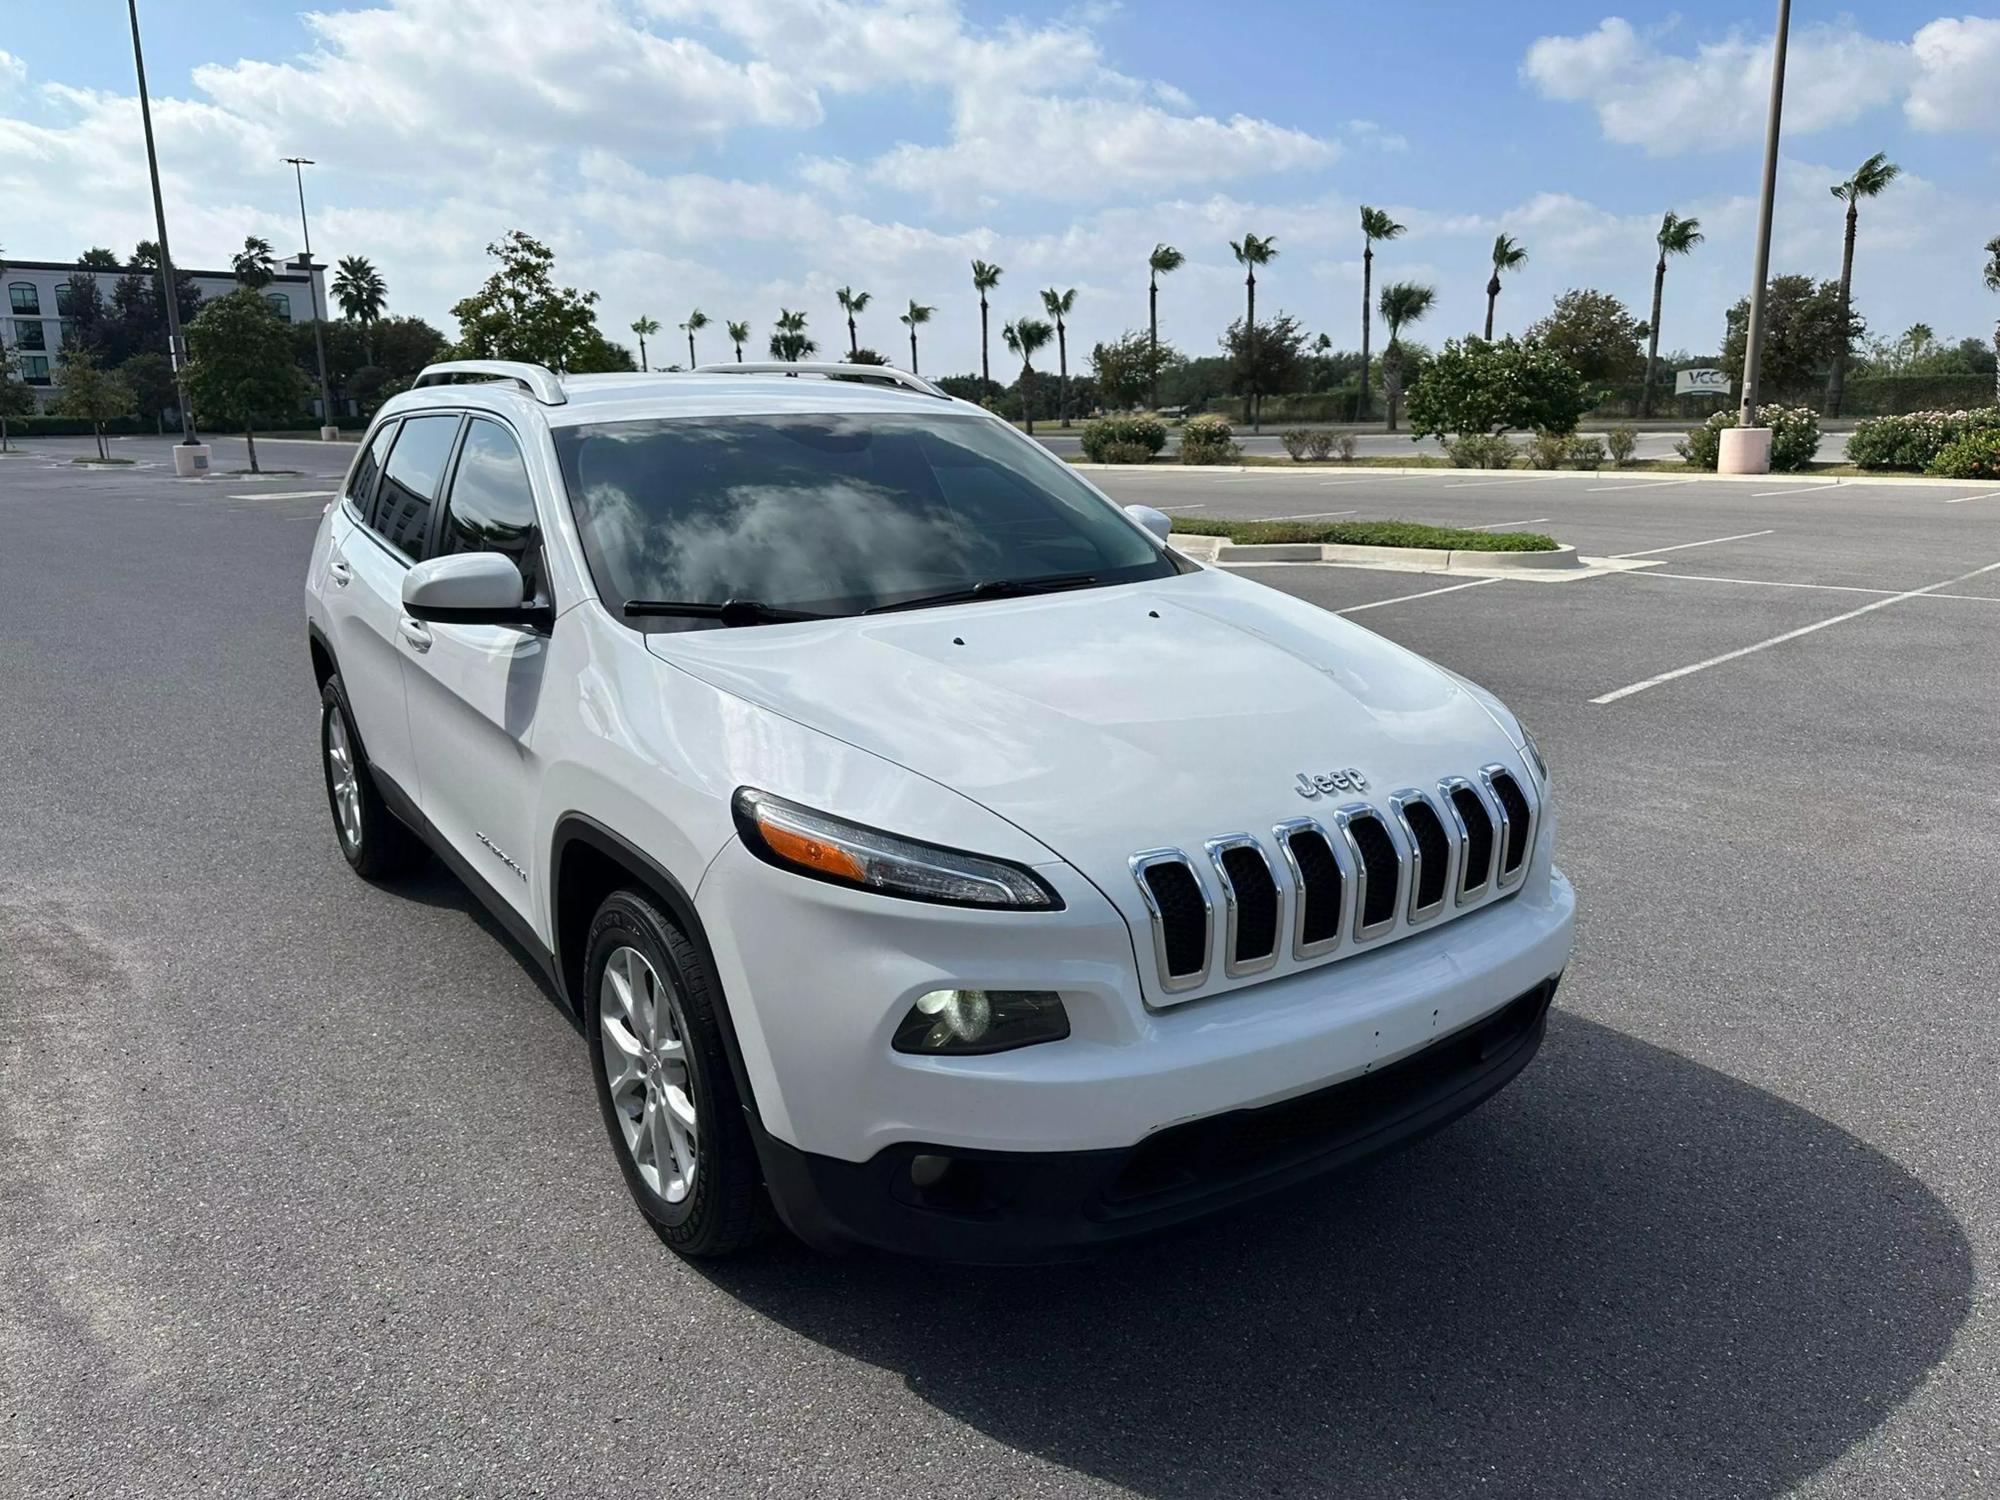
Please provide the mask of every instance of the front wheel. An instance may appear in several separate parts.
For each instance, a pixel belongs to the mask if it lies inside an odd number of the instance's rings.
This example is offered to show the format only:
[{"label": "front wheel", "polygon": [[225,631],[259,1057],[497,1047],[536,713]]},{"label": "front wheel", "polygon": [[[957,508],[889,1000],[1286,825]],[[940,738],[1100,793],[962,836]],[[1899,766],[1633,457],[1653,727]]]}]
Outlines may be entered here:
[{"label": "front wheel", "polygon": [[630,1193],[670,1249],[689,1257],[724,1256],[760,1238],[771,1218],[740,1097],[728,1065],[718,1017],[719,992],[695,946],[642,892],[622,889],[605,900],[590,928],[583,994],[589,1050],[601,1112]]}]

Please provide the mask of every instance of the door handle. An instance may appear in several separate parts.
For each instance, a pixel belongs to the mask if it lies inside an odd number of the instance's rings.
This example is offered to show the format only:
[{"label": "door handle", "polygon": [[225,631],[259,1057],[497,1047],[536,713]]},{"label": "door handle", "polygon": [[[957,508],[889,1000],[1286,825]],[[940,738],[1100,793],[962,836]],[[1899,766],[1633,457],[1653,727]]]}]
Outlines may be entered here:
[{"label": "door handle", "polygon": [[415,651],[419,653],[427,652],[433,644],[433,635],[423,623],[406,616],[400,620],[399,627],[405,642]]},{"label": "door handle", "polygon": [[344,558],[336,557],[329,564],[328,572],[331,580],[336,586],[346,587],[353,577],[351,565]]}]

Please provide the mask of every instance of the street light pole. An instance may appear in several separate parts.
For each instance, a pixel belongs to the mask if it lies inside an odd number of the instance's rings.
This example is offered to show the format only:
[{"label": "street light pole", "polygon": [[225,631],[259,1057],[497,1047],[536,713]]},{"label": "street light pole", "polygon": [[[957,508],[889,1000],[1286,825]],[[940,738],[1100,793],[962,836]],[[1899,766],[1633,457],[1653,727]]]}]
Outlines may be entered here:
[{"label": "street light pole", "polygon": [[1753,287],[1748,315],[1739,426],[1746,429],[1754,426],[1759,393],[1769,259],[1780,140],[1780,130],[1789,22],[1790,0],[1779,0],[1774,45],[1763,177]]},{"label": "street light pole", "polygon": [[321,311],[317,281],[314,270],[302,175],[303,166],[315,164],[312,159],[289,157],[281,160],[294,165],[301,213],[302,233],[304,237],[306,270],[312,307],[317,364],[322,403],[322,429],[337,426],[331,402],[324,348]]},{"label": "street light pole", "polygon": [[197,445],[193,415],[186,385],[187,350],[179,320],[177,283],[169,246],[135,1],[127,0],[155,216],[163,301],[169,337],[169,350],[174,376],[185,445]]}]

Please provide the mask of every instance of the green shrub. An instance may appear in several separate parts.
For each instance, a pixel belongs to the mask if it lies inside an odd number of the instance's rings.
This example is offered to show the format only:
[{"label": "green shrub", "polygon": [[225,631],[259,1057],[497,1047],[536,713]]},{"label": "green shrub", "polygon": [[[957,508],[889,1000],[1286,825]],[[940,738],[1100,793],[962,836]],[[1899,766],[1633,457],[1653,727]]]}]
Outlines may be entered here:
[{"label": "green shrub", "polygon": [[[1776,473],[1807,469],[1814,460],[1819,441],[1818,415],[1812,408],[1765,405],[1757,410],[1758,424],[1772,429],[1771,469]],[[1693,467],[1713,471],[1718,467],[1720,432],[1739,425],[1737,412],[1734,408],[1714,413],[1703,426],[1693,429],[1675,446],[1678,454]]]},{"label": "green shrub", "polygon": [[1502,469],[1510,467],[1516,455],[1516,450],[1512,442],[1503,436],[1483,433],[1467,433],[1448,439],[1444,444],[1447,458],[1455,466],[1461,468],[1489,468]]},{"label": "green shrub", "polygon": [[1603,439],[1593,436],[1573,436],[1567,440],[1567,458],[1573,467],[1582,470],[1596,470],[1602,468],[1606,455],[1606,446]]},{"label": "green shrub", "polygon": [[1243,521],[1214,518],[1175,517],[1174,530],[1181,534],[1221,536],[1239,544],[1290,543],[1363,545],[1499,552],[1532,552],[1557,550],[1559,543],[1542,533],[1480,531],[1400,521]]},{"label": "green shrub", "polygon": [[1532,469],[1552,470],[1560,467],[1571,451],[1568,437],[1562,434],[1539,431],[1531,435],[1525,450],[1527,466]]},{"label": "green shrub", "polygon": [[1926,472],[1939,477],[1963,479],[2000,480],[2000,428],[1990,428],[1985,430],[1969,433],[1946,445],[1927,465]]},{"label": "green shrub", "polygon": [[1141,465],[1151,463],[1156,454],[1143,443],[1115,441],[1099,444],[1097,452],[1091,461],[1108,464],[1124,464]]},{"label": "green shrub", "polygon": [[1334,443],[1334,451],[1339,460],[1344,463],[1350,463],[1355,459],[1357,448],[1356,438],[1351,434],[1342,433],[1336,436]]},{"label": "green shrub", "polygon": [[1529,429],[1564,434],[1574,431],[1580,417],[1594,405],[1595,392],[1558,352],[1531,340],[1522,343],[1510,336],[1490,343],[1480,339],[1448,340],[1415,384],[1408,401],[1409,427],[1414,436]]},{"label": "green shrub", "polygon": [[1307,429],[1289,429],[1281,435],[1281,441],[1290,457],[1295,461],[1324,461],[1331,455],[1334,445],[1334,435],[1323,430]]},{"label": "green shrub", "polygon": [[1847,443],[1847,457],[1860,468],[1923,471],[1948,446],[1969,435],[2000,429],[2000,405],[1965,411],[1928,411],[1869,419],[1859,423]]},{"label": "green shrub", "polygon": [[1636,450],[1636,431],[1630,426],[1619,426],[1610,429],[1607,440],[1609,456],[1618,467],[1624,467],[1632,463]]},{"label": "green shrub", "polygon": [[1181,462],[1188,465],[1229,463],[1239,456],[1241,450],[1234,441],[1230,424],[1220,415],[1206,414],[1190,418],[1183,424],[1179,452]]},{"label": "green shrub", "polygon": [[[1164,448],[1168,434],[1166,424],[1157,416],[1150,414],[1108,416],[1084,423],[1081,433],[1081,446],[1085,457],[1094,462],[1146,462]],[[1112,445],[1119,445],[1127,449],[1143,449],[1144,457],[1115,459],[1107,456],[1104,450]]]}]

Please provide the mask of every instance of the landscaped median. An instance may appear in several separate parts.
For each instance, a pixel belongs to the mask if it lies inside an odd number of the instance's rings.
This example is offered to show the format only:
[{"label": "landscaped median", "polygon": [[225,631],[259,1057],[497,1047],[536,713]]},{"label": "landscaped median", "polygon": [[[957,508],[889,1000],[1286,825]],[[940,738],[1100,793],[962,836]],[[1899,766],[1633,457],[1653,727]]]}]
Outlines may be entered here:
[{"label": "landscaped median", "polygon": [[1498,574],[1549,574],[1585,568],[1575,549],[1541,533],[1481,531],[1398,521],[1331,521],[1235,520],[1175,517],[1171,542],[1182,552],[1201,561],[1217,563],[1296,562],[1343,563],[1414,570]]}]

